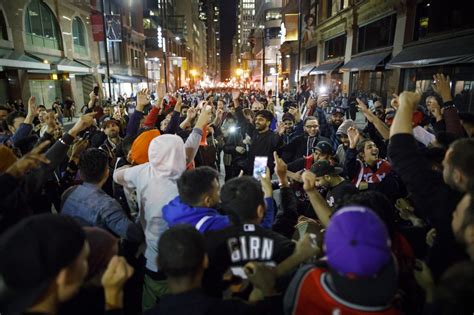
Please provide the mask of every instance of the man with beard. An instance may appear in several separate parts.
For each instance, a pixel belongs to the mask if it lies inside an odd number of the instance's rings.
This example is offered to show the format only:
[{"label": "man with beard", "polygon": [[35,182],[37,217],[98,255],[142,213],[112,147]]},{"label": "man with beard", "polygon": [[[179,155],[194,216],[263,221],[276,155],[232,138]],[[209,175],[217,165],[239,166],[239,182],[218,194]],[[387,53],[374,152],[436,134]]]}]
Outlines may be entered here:
[{"label": "man with beard", "polygon": [[328,124],[328,125],[330,133],[329,139],[334,151],[336,151],[338,146],[340,145],[339,140],[337,136],[337,131],[340,125],[343,123],[344,119],[345,111],[343,108],[339,107],[335,107],[331,112],[330,120]]},{"label": "man with beard", "polygon": [[[443,272],[455,262],[465,257],[462,249],[456,247],[453,232],[449,223],[461,197],[460,192],[472,191],[474,180],[474,169],[471,164],[474,159],[474,139],[463,139],[455,141],[447,151],[443,163],[443,175],[431,169],[429,164],[418,149],[413,136],[412,116],[421,98],[417,93],[405,92],[400,95],[398,109],[390,131],[390,142],[388,151],[392,166],[402,179],[421,217],[430,221],[437,232],[436,241],[431,251],[430,259],[427,263],[433,272],[434,278],[438,279]],[[452,101],[450,85],[443,75],[436,75],[437,89],[442,98],[445,106],[452,106]]]},{"label": "man with beard", "polygon": [[247,170],[246,170],[245,174],[250,175],[253,173],[253,165],[256,156],[264,156],[268,157],[267,166],[273,174],[274,165],[273,152],[278,151],[284,142],[280,136],[269,129],[271,123],[274,117],[270,111],[266,110],[262,110],[258,111],[254,121],[255,126],[251,124],[244,116],[242,109],[240,105],[238,96],[234,97],[235,114],[240,126],[242,127],[250,133],[250,140],[246,139],[247,144],[249,145]]},{"label": "man with beard", "polygon": [[113,183],[112,176],[115,166],[117,159],[116,155],[117,153],[117,147],[121,142],[122,140],[119,136],[120,129],[119,126],[119,122],[113,119],[111,119],[104,122],[103,127],[105,136],[107,137],[103,143],[99,148],[100,150],[105,152],[108,158],[109,172],[110,174],[108,178],[103,187],[104,191],[111,196],[113,196]]},{"label": "man with beard", "polygon": [[116,155],[116,151],[117,145],[121,144],[121,139],[119,136],[120,129],[118,121],[111,119],[107,121],[103,125],[105,136],[106,134],[107,138],[104,142],[99,148],[101,150],[107,153],[109,161],[109,165],[111,168],[115,168]]},{"label": "man with beard", "polygon": [[284,161],[288,163],[303,157],[311,155],[316,144],[322,141],[331,142],[327,138],[320,136],[319,129],[319,122],[317,118],[313,116],[307,116],[303,122],[303,126],[304,134],[299,136],[295,138],[287,145],[282,148],[283,156],[287,159]]}]

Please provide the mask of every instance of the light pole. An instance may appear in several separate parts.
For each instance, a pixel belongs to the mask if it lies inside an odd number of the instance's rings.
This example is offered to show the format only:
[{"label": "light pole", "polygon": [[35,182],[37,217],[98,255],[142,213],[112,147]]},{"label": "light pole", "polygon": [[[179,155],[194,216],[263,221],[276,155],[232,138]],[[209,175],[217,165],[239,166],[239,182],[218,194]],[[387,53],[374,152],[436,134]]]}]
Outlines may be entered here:
[{"label": "light pole", "polygon": [[261,78],[262,86],[262,90],[265,90],[265,34],[264,30],[265,26],[263,25],[259,25],[259,27],[261,31],[262,50],[262,74]]}]

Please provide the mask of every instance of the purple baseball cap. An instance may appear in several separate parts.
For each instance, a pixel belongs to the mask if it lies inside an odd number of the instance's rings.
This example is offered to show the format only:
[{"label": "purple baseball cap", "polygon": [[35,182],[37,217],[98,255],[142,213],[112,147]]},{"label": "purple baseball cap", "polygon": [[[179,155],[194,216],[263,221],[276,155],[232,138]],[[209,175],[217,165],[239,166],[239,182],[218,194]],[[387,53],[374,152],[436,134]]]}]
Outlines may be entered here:
[{"label": "purple baseball cap", "polygon": [[333,270],[346,276],[367,277],[376,275],[391,260],[391,242],[385,225],[377,215],[373,211],[368,208],[357,206],[346,206],[337,211],[332,217],[326,230],[324,243],[326,250],[328,264]]}]

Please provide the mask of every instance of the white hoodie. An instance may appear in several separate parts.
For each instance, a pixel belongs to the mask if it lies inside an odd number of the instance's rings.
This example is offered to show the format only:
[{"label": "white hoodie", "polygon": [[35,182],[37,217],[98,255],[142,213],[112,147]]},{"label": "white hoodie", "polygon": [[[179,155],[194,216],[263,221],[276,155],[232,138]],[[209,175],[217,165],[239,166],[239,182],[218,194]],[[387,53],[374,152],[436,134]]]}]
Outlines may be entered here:
[{"label": "white hoodie", "polygon": [[149,162],[133,167],[117,169],[114,173],[114,181],[121,185],[126,189],[136,189],[140,221],[145,233],[146,243],[145,258],[147,259],[146,268],[152,271],[157,272],[156,260],[158,248],[158,241],[163,232],[168,228],[166,223],[163,219],[162,208],[178,195],[177,184],[177,180],[186,169],[186,151],[192,150],[188,154],[188,159],[193,160],[198,148],[201,137],[198,130],[194,129],[185,144],[179,136],[173,135],[162,135],[154,138],[150,144],[148,152]]}]

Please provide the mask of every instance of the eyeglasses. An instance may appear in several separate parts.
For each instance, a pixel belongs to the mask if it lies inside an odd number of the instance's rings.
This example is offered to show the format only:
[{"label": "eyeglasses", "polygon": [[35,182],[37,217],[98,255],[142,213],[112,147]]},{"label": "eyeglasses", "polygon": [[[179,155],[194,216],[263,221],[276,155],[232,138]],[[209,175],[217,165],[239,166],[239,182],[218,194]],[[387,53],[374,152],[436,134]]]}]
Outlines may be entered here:
[{"label": "eyeglasses", "polygon": [[315,129],[319,128],[319,125],[308,125],[303,127],[310,129]]}]

